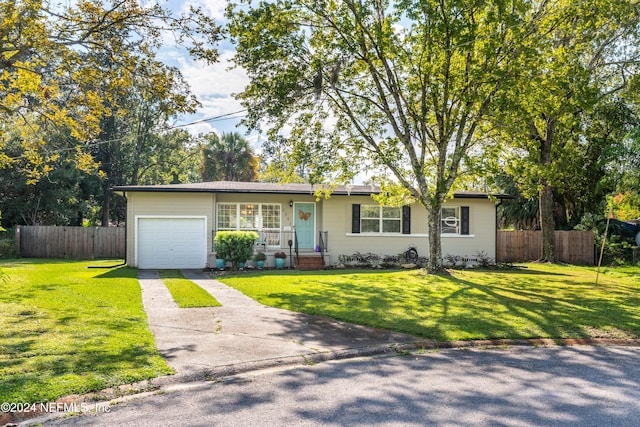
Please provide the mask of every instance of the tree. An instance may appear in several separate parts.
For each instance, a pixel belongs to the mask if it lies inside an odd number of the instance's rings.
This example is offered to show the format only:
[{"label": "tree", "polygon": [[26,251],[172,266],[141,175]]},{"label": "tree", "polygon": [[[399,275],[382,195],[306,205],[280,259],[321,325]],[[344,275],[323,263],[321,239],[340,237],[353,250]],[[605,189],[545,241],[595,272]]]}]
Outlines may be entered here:
[{"label": "tree", "polygon": [[[179,71],[149,58],[140,58],[131,86],[127,90],[104,97],[105,107],[113,113],[104,116],[100,122],[100,132],[91,148],[92,155],[100,165],[100,170],[105,177],[99,199],[101,203],[101,222],[105,227],[109,224],[110,218],[115,219],[123,215],[124,201],[120,201],[120,214],[114,212],[112,187],[116,185],[161,184],[173,181],[173,175],[194,176],[188,172],[182,173],[176,169],[180,164],[185,165],[189,163],[186,151],[190,150],[191,137],[185,132],[166,132],[170,118],[182,113],[193,113],[199,104],[189,92],[189,88]],[[169,160],[179,162],[172,165]]]},{"label": "tree", "polygon": [[254,128],[267,125],[271,140],[283,129],[288,130],[293,161],[309,165],[309,181],[347,182],[361,170],[376,171],[382,180],[383,194],[392,194],[391,198],[379,198],[382,203],[417,201],[427,209],[429,233],[429,272],[442,270],[440,210],[445,200],[455,189],[461,175],[468,173],[489,148],[481,134],[489,108],[505,87],[518,83],[520,56],[529,53],[524,42],[535,43],[536,22],[551,7],[547,2],[505,1],[449,1],[421,0],[361,2],[356,0],[334,1],[277,0],[246,7],[231,6],[228,10],[230,33],[237,45],[235,63],[246,70],[250,81],[240,97],[249,112],[245,124]]},{"label": "tree", "polygon": [[216,181],[220,180],[231,181],[240,181],[245,182],[256,181],[259,163],[253,150],[246,139],[236,132],[230,133],[223,133],[221,137],[213,132],[202,136],[201,151],[202,158],[201,175],[203,181]]},{"label": "tree", "polygon": [[[61,150],[56,156],[56,160],[49,163],[52,168],[45,176],[34,183],[28,169],[16,161],[13,167],[0,169],[0,209],[4,214],[2,221],[6,226],[11,227],[21,224],[34,225],[82,225],[83,217],[87,216],[92,200],[91,193],[99,188],[96,175],[84,172],[75,164],[77,154],[73,151]],[[23,148],[19,136],[15,135],[7,141],[5,151],[8,155],[19,158]],[[47,145],[53,149],[64,142],[65,136],[53,134],[47,136],[45,140]]]},{"label": "tree", "polygon": [[[176,17],[158,5],[144,6],[136,0],[77,0],[66,6],[47,0],[15,0],[0,3],[0,121],[12,120],[21,134],[24,155],[18,158],[8,156],[4,151],[0,151],[0,167],[16,164],[18,159],[28,159],[22,165],[32,175],[34,183],[49,172],[55,159],[45,147],[42,124],[68,129],[71,142],[80,141],[86,145],[78,154],[81,158],[87,154],[87,146],[99,131],[100,118],[120,111],[108,109],[110,94],[121,93],[131,86],[142,58],[152,58],[154,51],[168,32],[187,48],[192,55],[207,61],[216,61],[217,55],[215,48],[220,36],[220,28],[199,9],[192,8],[184,15]],[[0,128],[0,150],[6,142],[4,131]],[[87,164],[83,159],[78,164]]]},{"label": "tree", "polygon": [[597,106],[613,101],[612,96],[624,88],[635,73],[633,68],[640,57],[637,47],[638,5],[625,0],[607,1],[587,2],[559,2],[556,9],[539,20],[540,37],[530,48],[540,60],[526,63],[528,85],[513,85],[505,103],[497,106],[495,122],[506,129],[507,136],[517,148],[509,153],[514,155],[505,163],[513,176],[519,177],[520,188],[528,196],[536,193],[539,201],[540,223],[543,233],[543,247],[542,260],[555,262],[554,211],[557,200],[553,194],[563,194],[567,179],[576,180],[570,171],[577,168],[584,170],[585,166],[583,154],[589,142],[585,136],[586,117],[593,116]]},{"label": "tree", "polygon": [[288,141],[284,136],[279,135],[273,140],[268,140],[262,143],[262,152],[260,156],[259,182],[271,182],[275,183],[283,181],[294,183],[302,183],[306,182],[307,175],[306,170],[306,165],[291,160],[292,153],[291,146]]},{"label": "tree", "polygon": [[[606,101],[602,100],[590,113],[582,112],[577,117],[579,126],[563,145],[562,163],[556,164],[558,177],[555,181],[561,183],[554,188],[554,222],[557,229],[572,229],[580,223],[586,215],[601,214],[608,195],[629,188],[619,186],[629,177],[633,167],[620,167],[635,158],[628,148],[632,148],[630,133],[639,122],[635,112],[622,100]],[[504,192],[514,195],[515,199],[502,201],[499,209],[501,221],[506,226],[512,225],[519,229],[539,229],[540,213],[537,187],[540,176],[536,174],[532,175],[528,169],[529,165],[539,166],[537,157],[526,154],[509,159],[507,169],[511,175],[500,170],[496,175],[496,183]]]}]

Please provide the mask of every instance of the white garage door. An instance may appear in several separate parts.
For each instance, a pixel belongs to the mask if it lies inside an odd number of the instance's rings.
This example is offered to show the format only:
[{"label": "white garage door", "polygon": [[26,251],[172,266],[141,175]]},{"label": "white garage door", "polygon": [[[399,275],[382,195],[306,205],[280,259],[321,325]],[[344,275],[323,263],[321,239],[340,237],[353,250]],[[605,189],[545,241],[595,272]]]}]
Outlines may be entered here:
[{"label": "white garage door", "polygon": [[206,223],[205,218],[138,218],[137,247],[138,267],[142,269],[163,269],[176,268],[180,269],[199,268],[204,268],[206,264]]}]

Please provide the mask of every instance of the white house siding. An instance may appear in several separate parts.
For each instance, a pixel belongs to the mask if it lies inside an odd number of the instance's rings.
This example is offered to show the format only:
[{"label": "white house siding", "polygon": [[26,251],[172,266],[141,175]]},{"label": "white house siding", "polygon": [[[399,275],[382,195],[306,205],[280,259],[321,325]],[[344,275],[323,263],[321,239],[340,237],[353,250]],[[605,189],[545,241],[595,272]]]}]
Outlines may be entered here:
[{"label": "white house siding", "polygon": [[143,217],[207,217],[207,249],[212,247],[211,235],[214,203],[214,194],[206,193],[150,192],[127,192],[126,196],[128,205],[127,210],[127,264],[137,268],[137,261],[135,257],[135,240],[138,233],[136,229],[136,218]]},{"label": "white house siding", "polygon": [[[231,193],[187,192],[154,192],[132,191],[125,193],[128,201],[127,234],[127,263],[132,266],[136,266],[135,252],[136,224],[136,217],[152,216],[175,217],[206,217],[208,260],[210,266],[213,262],[212,245],[212,233],[216,227],[216,203],[224,202],[235,203],[280,203],[282,208],[281,231],[290,230],[294,223],[294,209],[289,206],[289,202],[314,202],[316,206],[316,231],[328,231],[328,265],[337,263],[339,255],[351,255],[357,252],[364,253],[368,252],[385,255],[397,255],[412,247],[416,248],[420,256],[428,256],[427,214],[425,209],[416,204],[411,207],[411,234],[355,234],[351,232],[352,204],[376,204],[370,196],[350,196],[333,194],[330,198],[317,201],[313,194],[266,194],[246,192]],[[495,202],[489,199],[458,198],[447,201],[446,206],[468,206],[470,211],[469,236],[442,236],[442,251],[444,257],[449,254],[465,257],[472,257],[483,251],[490,257],[495,258]]]},{"label": "white house siding", "polygon": [[[427,214],[426,210],[418,205],[411,206],[411,234],[355,234],[351,232],[352,204],[376,204],[370,196],[333,196],[323,202],[324,216],[324,229],[329,231],[329,264],[337,263],[339,255],[351,255],[357,252],[364,253],[372,253],[384,255],[396,255],[404,252],[414,246],[420,256],[428,256],[428,237]],[[444,257],[448,254],[466,257],[472,257],[483,251],[490,257],[495,258],[495,203],[488,199],[452,199],[446,202],[445,206],[468,206],[470,211],[469,236],[442,236],[442,251]]]},{"label": "white house siding", "polygon": [[470,211],[469,236],[454,236],[443,234],[441,239],[442,245],[442,254],[444,258],[449,254],[464,257],[473,257],[477,256],[479,252],[483,252],[495,260],[495,240],[496,234],[495,213],[496,205],[494,201],[487,199],[475,199],[457,198],[446,201],[446,206],[468,206]]},{"label": "white house siding", "polygon": [[386,255],[395,255],[405,252],[411,247],[415,247],[421,257],[428,253],[428,244],[426,218],[426,212],[421,208],[411,207],[411,234],[384,234],[380,233],[372,234],[354,234],[351,229],[352,209],[352,204],[376,204],[370,196],[348,196],[336,195],[323,201],[324,215],[324,229],[329,231],[328,239],[329,257],[328,264],[337,264],[339,255],[352,255],[357,252],[362,253],[372,253]]}]

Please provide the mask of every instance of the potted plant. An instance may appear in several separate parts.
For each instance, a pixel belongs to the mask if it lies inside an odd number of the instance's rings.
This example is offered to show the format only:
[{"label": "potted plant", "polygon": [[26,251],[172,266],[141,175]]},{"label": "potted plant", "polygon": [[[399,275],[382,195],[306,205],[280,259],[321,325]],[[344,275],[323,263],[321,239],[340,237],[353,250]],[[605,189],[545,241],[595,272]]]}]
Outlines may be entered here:
[{"label": "potted plant", "polygon": [[265,262],[267,257],[265,253],[261,251],[258,251],[254,256],[254,260],[258,269],[262,270],[264,267]]},{"label": "potted plant", "polygon": [[275,261],[275,265],[277,269],[281,269],[284,268],[286,256],[285,252],[279,251],[281,252],[275,252],[274,255]]}]

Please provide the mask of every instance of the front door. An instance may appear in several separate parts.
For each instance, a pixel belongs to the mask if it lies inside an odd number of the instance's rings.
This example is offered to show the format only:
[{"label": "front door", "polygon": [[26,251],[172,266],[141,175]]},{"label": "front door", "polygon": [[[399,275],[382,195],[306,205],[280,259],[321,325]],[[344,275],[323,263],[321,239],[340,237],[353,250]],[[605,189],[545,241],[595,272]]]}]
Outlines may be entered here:
[{"label": "front door", "polygon": [[294,216],[295,218],[294,223],[298,241],[298,247],[301,249],[315,249],[315,203],[294,203]]}]

